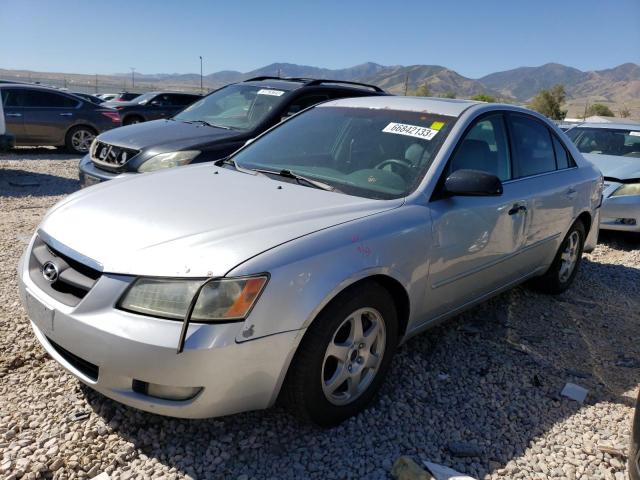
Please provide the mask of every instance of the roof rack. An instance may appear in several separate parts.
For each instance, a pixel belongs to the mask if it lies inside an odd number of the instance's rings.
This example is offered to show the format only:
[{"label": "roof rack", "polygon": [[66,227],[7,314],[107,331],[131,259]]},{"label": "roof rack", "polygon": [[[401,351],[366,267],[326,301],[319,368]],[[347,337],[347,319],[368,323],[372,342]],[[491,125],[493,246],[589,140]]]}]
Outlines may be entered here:
[{"label": "roof rack", "polygon": [[325,84],[341,84],[357,86],[368,88],[380,93],[385,93],[384,90],[377,86],[359,82],[341,80],[323,79],[315,79],[303,77],[288,77],[266,76],[259,76],[244,80],[244,82],[270,80],[276,80],[302,82],[306,86],[313,86]]}]

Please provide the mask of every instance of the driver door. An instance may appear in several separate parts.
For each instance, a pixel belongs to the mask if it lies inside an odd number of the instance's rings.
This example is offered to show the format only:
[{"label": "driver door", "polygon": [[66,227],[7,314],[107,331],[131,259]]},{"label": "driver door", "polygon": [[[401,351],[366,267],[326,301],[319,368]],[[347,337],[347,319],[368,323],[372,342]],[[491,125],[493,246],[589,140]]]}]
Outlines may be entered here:
[{"label": "driver door", "polygon": [[[518,261],[518,253],[524,243],[527,222],[526,199],[517,184],[507,183],[503,185],[503,194],[499,196],[436,196],[430,203],[433,243],[429,285],[425,300],[430,319],[434,318],[464,306],[518,280],[524,273]],[[458,169],[472,169],[485,171],[497,176],[504,182],[511,179],[511,161],[504,118],[501,113],[481,117],[469,128],[459,143],[449,161],[444,177]]]}]

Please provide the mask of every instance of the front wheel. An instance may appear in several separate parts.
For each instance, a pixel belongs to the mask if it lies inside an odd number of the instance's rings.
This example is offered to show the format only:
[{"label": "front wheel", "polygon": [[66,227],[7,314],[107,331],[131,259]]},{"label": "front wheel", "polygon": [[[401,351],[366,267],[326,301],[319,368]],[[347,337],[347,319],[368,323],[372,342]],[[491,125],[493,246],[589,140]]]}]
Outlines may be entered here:
[{"label": "front wheel", "polygon": [[398,341],[397,316],[393,300],[389,292],[377,283],[367,283],[352,288],[344,292],[331,302],[317,317],[305,335],[292,362],[285,387],[285,398],[290,407],[300,416],[322,426],[333,426],[358,413],[370,403],[379,389],[386,375]]},{"label": "front wheel", "polygon": [[561,244],[552,264],[549,269],[544,275],[533,280],[531,284],[535,289],[544,293],[553,294],[559,294],[567,290],[573,282],[578,271],[582,256],[584,244],[586,236],[585,228],[581,220],[577,220],[572,226]]}]

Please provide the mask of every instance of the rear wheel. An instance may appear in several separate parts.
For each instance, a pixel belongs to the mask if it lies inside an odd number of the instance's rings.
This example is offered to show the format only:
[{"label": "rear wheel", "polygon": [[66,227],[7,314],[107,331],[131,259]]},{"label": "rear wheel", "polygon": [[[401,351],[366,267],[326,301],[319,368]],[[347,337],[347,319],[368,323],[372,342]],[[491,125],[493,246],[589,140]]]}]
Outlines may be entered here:
[{"label": "rear wheel", "polygon": [[578,271],[582,256],[586,232],[582,221],[577,220],[572,226],[563,241],[550,268],[544,275],[533,280],[531,284],[535,289],[544,293],[555,294],[559,294],[567,290],[571,285]]},{"label": "rear wheel", "polygon": [[92,128],[84,126],[77,126],[70,129],[66,135],[65,142],[66,149],[72,153],[83,154],[88,152],[92,142],[95,139],[96,133]]},{"label": "rear wheel", "polygon": [[397,316],[393,300],[389,292],[377,283],[368,283],[357,286],[342,293],[319,314],[305,335],[292,362],[285,387],[285,399],[297,415],[322,426],[335,425],[363,410],[372,400],[379,389],[386,375],[398,341]]}]

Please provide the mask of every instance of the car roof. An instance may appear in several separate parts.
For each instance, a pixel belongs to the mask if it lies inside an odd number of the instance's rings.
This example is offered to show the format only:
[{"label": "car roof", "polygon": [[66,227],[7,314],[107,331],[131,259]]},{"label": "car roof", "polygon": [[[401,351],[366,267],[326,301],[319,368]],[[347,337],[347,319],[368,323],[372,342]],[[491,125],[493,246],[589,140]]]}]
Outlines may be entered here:
[{"label": "car roof", "polygon": [[471,106],[484,103],[470,100],[423,97],[403,96],[368,96],[362,97],[348,98],[330,101],[318,105],[318,107],[342,107],[397,110],[406,111],[412,111],[426,113],[433,113],[448,116],[458,117]]},{"label": "car roof", "polygon": [[590,123],[586,122],[575,125],[576,127],[580,127],[598,129],[609,129],[632,130],[640,130],[640,123],[636,123],[630,122],[627,123],[623,122],[594,122]]},{"label": "car roof", "polygon": [[247,84],[257,86],[281,89],[287,91],[291,91],[307,87],[325,88],[349,90],[370,91],[374,94],[378,93],[382,94],[386,93],[380,88],[374,85],[357,82],[329,79],[298,77],[278,77],[263,76],[251,78],[238,83],[241,84]]}]

